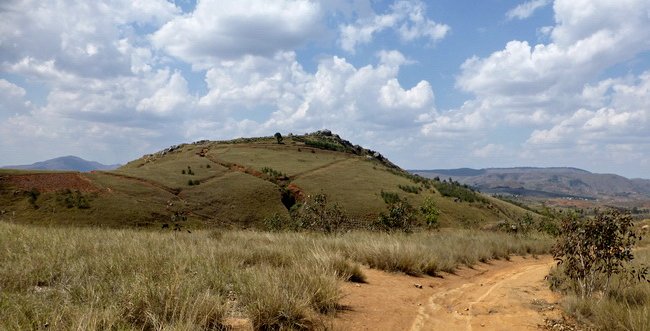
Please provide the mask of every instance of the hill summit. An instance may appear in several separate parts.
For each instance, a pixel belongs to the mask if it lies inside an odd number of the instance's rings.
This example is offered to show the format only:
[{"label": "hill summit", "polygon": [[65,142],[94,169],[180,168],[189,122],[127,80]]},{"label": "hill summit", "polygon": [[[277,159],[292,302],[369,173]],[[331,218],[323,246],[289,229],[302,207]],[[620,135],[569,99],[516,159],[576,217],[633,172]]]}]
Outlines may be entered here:
[{"label": "hill summit", "polygon": [[287,220],[294,209],[317,195],[326,196],[328,205],[335,205],[362,229],[377,221],[379,215],[386,212],[387,201],[398,197],[418,209],[426,199],[433,200],[440,212],[440,223],[444,226],[454,226],[462,222],[479,226],[522,216],[525,211],[518,207],[477,193],[459,183],[426,179],[406,172],[378,152],[353,144],[328,130],[323,130],[307,134],[236,139],[227,141],[200,141],[177,145],[141,157],[111,171],[52,173],[0,170],[0,202],[18,221],[108,225],[113,226],[191,226],[264,227],[268,219]]}]

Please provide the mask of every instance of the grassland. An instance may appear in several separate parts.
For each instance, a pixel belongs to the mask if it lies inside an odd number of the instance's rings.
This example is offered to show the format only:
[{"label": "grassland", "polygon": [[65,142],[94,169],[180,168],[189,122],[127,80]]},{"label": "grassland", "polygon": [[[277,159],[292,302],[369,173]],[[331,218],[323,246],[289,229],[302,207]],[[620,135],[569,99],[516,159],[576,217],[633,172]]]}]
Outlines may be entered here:
[{"label": "grassland", "polygon": [[[387,208],[381,196],[381,191],[397,193],[418,209],[426,197],[432,198],[440,212],[440,225],[444,227],[472,226],[478,228],[487,227],[501,220],[514,220],[529,212],[519,207],[496,199],[484,197],[479,201],[469,202],[444,196],[430,183],[409,175],[375,152],[367,150],[336,137],[319,134],[286,137],[281,145],[271,137],[220,142],[204,141],[176,146],[132,161],[115,171],[84,173],[66,173],[57,177],[52,172],[0,171],[0,203],[4,211],[13,215],[12,221],[37,224],[100,225],[114,227],[159,227],[176,223],[182,218],[182,227],[189,229],[221,227],[232,228],[263,227],[264,219],[277,214],[287,219],[291,206],[287,201],[303,202],[308,196],[324,193],[361,227],[373,223]],[[88,203],[85,209],[62,203],[66,191],[79,192]],[[38,182],[32,186],[26,177],[39,177]],[[75,179],[75,183],[65,183],[63,177]],[[23,176],[21,186],[16,185],[18,176]],[[286,199],[287,194],[293,195],[293,199]]]},{"label": "grassland", "polygon": [[411,235],[355,232],[334,236],[311,233],[269,233],[249,231],[201,230],[192,233],[155,230],[31,226],[0,221],[0,329],[16,330],[63,329],[102,330],[171,330],[222,329],[233,318],[242,318],[250,321],[256,329],[293,328],[319,328],[328,326],[326,320],[339,309],[340,283],[347,281],[364,281],[360,265],[417,275],[452,271],[459,265],[469,265],[495,258],[507,258],[512,254],[541,254],[547,252],[551,244],[550,238],[536,235],[528,237],[468,230],[447,230],[417,233]]}]

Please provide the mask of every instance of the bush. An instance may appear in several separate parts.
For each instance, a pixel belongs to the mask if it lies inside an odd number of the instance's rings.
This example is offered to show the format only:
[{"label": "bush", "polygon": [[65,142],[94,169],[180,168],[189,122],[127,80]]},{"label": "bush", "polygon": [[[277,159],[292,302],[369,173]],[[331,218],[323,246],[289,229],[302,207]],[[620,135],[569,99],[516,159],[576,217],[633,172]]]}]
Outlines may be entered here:
[{"label": "bush", "polygon": [[395,230],[407,232],[411,232],[417,220],[416,217],[416,211],[406,200],[401,200],[388,205],[388,214],[380,213],[377,224],[380,229],[388,231],[393,231]]},{"label": "bush", "polygon": [[435,203],[432,197],[427,197],[420,208],[420,210],[424,216],[427,226],[431,228],[438,228],[439,226],[438,217],[439,219],[440,212]]},{"label": "bush", "polygon": [[532,217],[528,212],[524,216],[517,219],[513,222],[506,221],[502,221],[497,224],[498,229],[505,232],[521,234],[528,235],[533,228],[534,222]]},{"label": "bush", "polygon": [[79,209],[90,209],[90,203],[88,197],[86,196],[78,190],[72,191],[70,189],[66,189],[57,193],[56,201],[67,208],[71,208],[76,207]]},{"label": "bush", "polygon": [[384,192],[383,190],[379,193],[386,204],[391,204],[396,203],[400,201],[400,198],[398,194],[393,192]]},{"label": "bush", "polygon": [[326,195],[321,193],[316,195],[308,200],[293,212],[294,221],[301,227],[306,229],[320,231],[328,233],[341,231],[349,222],[348,218],[337,204],[329,205],[328,204]]},{"label": "bush", "polygon": [[434,181],[434,186],[443,196],[448,197],[453,197],[466,202],[483,202],[486,200],[474,191],[467,185],[463,185],[450,179],[449,182],[443,181]]},{"label": "bush", "polygon": [[287,179],[288,177],[286,174],[276,170],[269,167],[262,167],[261,172],[267,175],[270,179],[274,180],[283,179]]},{"label": "bush", "polygon": [[282,133],[276,132],[274,135],[274,136],[276,139],[278,144],[282,144],[283,138],[281,134]]},{"label": "bush", "polygon": [[266,217],[263,221],[264,227],[266,230],[275,232],[287,229],[289,222],[287,219],[281,216],[277,213],[275,213],[269,217]]},{"label": "bush", "polygon": [[399,188],[404,191],[408,193],[418,194],[420,193],[422,189],[420,186],[410,185],[398,185]]},{"label": "bush", "polygon": [[553,251],[554,258],[559,261],[557,265],[562,265],[565,275],[575,283],[575,291],[582,299],[590,297],[597,291],[607,292],[613,275],[620,274],[632,275],[638,280],[645,279],[648,269],[634,270],[627,265],[633,258],[632,249],[637,238],[633,231],[632,216],[615,211],[605,212],[596,211],[595,217],[584,217],[574,213],[565,216],[561,221],[561,231]]}]

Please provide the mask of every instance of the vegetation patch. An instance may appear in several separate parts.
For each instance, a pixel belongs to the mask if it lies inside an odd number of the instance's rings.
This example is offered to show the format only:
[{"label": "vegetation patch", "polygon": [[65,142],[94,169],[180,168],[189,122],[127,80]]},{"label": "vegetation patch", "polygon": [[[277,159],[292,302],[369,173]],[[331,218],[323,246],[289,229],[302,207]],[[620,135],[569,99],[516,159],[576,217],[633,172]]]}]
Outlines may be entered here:
[{"label": "vegetation patch", "polygon": [[485,202],[485,200],[482,196],[466,185],[462,185],[459,183],[449,179],[449,181],[443,180],[444,181],[434,180],[433,184],[438,191],[445,197],[452,197],[458,199],[458,201],[471,202]]},{"label": "vegetation patch", "polygon": [[591,325],[597,329],[610,330],[650,330],[650,282],[647,277],[650,263],[650,252],[647,248],[633,251],[634,246],[638,238],[634,230],[631,216],[617,211],[596,212],[592,218],[573,213],[569,213],[562,218],[558,240],[553,249],[554,256],[558,261],[558,267],[554,268],[549,276],[549,281],[552,288],[566,294],[564,305],[565,310],[582,322]]},{"label": "vegetation patch", "polygon": [[227,329],[227,318],[232,317],[246,318],[257,329],[285,329],[324,328],[323,317],[338,311],[341,294],[339,284],[343,281],[364,281],[360,264],[383,270],[419,275],[453,270],[460,265],[469,265],[492,258],[506,258],[511,254],[541,254],[549,250],[550,242],[546,236],[514,237],[507,234],[457,230],[408,234],[395,233],[391,235],[373,232],[347,232],[335,236],[309,232],[286,232],[276,233],[245,231],[205,230],[186,232],[84,228],[37,227],[0,222],[0,285],[0,330],[50,329],[57,330],[77,329],[158,330],[182,329],[190,330]]}]

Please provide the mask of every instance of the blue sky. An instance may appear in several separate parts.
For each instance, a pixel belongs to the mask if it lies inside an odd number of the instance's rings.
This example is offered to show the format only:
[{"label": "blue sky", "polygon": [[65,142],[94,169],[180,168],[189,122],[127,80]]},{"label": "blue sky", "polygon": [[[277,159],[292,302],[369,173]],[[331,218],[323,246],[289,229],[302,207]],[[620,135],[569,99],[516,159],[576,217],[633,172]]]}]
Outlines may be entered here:
[{"label": "blue sky", "polygon": [[650,179],[650,14],[648,0],[410,1],[223,0],[53,1],[8,0],[0,5],[0,165],[28,163],[69,154],[106,163],[122,163],[173,144],[198,140],[309,132],[327,127],[347,139],[379,151],[404,168],[419,169],[463,167],[568,166]]}]

